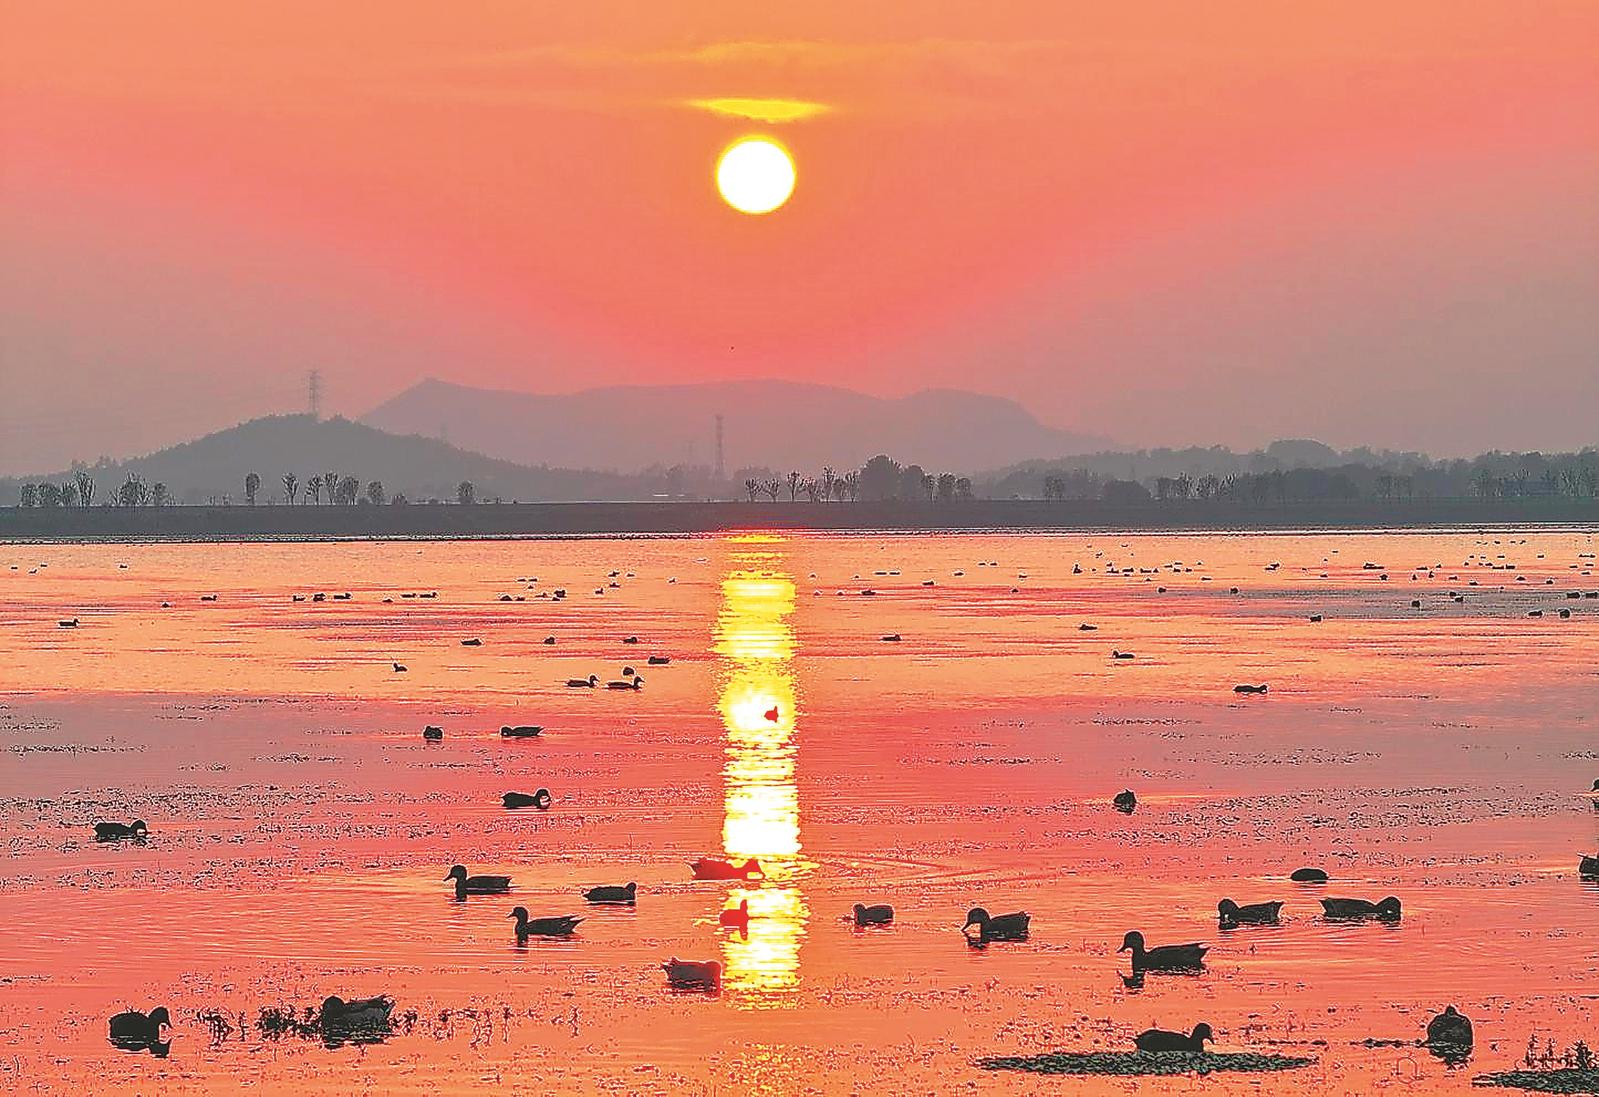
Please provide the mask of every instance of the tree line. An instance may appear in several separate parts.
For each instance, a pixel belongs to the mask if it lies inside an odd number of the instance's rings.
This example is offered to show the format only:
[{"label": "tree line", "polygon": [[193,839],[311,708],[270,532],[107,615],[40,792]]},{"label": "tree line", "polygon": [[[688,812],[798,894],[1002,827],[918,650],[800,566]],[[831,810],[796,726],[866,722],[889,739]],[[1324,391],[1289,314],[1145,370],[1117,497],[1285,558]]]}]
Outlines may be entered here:
[{"label": "tree line", "polygon": [[[405,505],[409,502],[403,493],[389,494],[380,480],[361,481],[357,476],[328,471],[307,477],[302,485],[305,504],[324,505]],[[19,488],[19,505],[24,508],[92,507],[97,491],[96,480],[85,470],[79,469],[60,484],[50,481],[22,483]],[[130,472],[122,484],[100,505],[122,507],[167,506],[173,502],[169,488],[162,482],[148,483],[136,472]],[[283,502],[292,506],[301,500],[302,483],[296,474],[289,473],[282,476]],[[261,477],[253,471],[246,475],[242,484],[247,505],[256,506],[260,493]],[[461,506],[476,503],[475,485],[464,479],[457,485],[456,500]],[[210,500],[211,504],[231,505],[231,497]]]},{"label": "tree line", "polygon": [[859,469],[840,474],[831,466],[824,467],[818,476],[808,476],[795,469],[782,479],[764,470],[741,470],[744,488],[749,501],[755,502],[763,496],[776,503],[786,489],[789,502],[798,502],[802,496],[811,503],[899,500],[909,502],[950,502],[972,498],[971,479],[950,473],[931,474],[917,464],[904,466],[886,455],[877,455]]}]

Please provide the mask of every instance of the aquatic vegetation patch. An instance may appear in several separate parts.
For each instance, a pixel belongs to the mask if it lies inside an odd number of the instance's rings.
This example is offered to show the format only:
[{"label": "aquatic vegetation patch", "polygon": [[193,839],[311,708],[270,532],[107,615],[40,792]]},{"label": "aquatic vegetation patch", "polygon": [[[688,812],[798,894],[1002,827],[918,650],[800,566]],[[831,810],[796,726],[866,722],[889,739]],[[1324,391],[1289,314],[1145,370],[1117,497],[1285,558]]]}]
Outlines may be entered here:
[{"label": "aquatic vegetation patch", "polygon": [[1008,1056],[979,1059],[976,1064],[986,1070],[1009,1070],[1043,1074],[1070,1075],[1148,1076],[1223,1073],[1227,1072],[1248,1073],[1278,1072],[1311,1065],[1315,1060],[1308,1058],[1246,1052],[1090,1052],[1086,1053],[1051,1053],[1032,1056]]},{"label": "aquatic vegetation patch", "polygon": [[1553,1094],[1599,1094],[1599,1069],[1558,1068],[1551,1070],[1516,1070],[1480,1075],[1473,1079],[1473,1085],[1485,1087],[1514,1088],[1531,1092]]}]

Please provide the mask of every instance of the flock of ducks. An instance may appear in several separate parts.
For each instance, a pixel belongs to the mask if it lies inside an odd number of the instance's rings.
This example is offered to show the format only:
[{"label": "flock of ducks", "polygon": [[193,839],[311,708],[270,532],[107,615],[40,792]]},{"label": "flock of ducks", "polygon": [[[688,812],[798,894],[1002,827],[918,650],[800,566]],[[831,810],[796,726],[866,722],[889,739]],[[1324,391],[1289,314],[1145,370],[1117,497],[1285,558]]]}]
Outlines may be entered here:
[{"label": "flock of ducks", "polygon": [[[1123,979],[1136,986],[1147,972],[1199,973],[1210,946],[1200,943],[1149,945],[1140,930],[1126,932],[1117,953],[1129,953],[1132,975]],[[109,1019],[111,1043],[164,1055],[170,1043],[171,1018],[166,1007],[156,1007],[147,1014],[130,1009]],[[980,905],[969,910],[960,931],[973,946],[1028,940],[1032,919],[1026,911],[994,915]],[[347,1000],[332,995],[323,1002],[319,1022],[324,1028],[386,1026],[394,1002],[386,996]],[[1324,919],[1398,922],[1403,916],[1401,900],[1392,896],[1375,901],[1334,896],[1320,899]],[[1153,1028],[1138,1034],[1133,1041],[1139,1052],[1198,1054],[1216,1037],[1208,1023],[1199,1023],[1186,1033]],[[569,914],[534,917],[520,904],[508,913],[516,940],[571,937],[586,919]],[[1243,926],[1278,925],[1284,905],[1282,899],[1243,904],[1226,897],[1217,904],[1218,928],[1226,932]],[[721,966],[716,960],[686,960],[673,956],[660,967],[673,988],[716,991],[721,985]],[[1473,1040],[1472,1023],[1451,1005],[1429,1022],[1424,1043],[1436,1049],[1469,1049]],[[704,856],[689,866],[695,880],[750,882],[766,878],[757,860],[732,861]],[[456,899],[509,894],[512,880],[504,875],[470,874],[465,865],[455,864],[443,880],[453,885]],[[622,666],[620,678],[604,681],[596,674],[565,680],[570,689],[641,690],[645,681],[632,666]],[[637,883],[588,887],[581,895],[589,904],[636,906]],[[150,831],[143,819],[125,823],[108,821],[95,824],[96,841],[147,841]],[[886,926],[894,922],[894,907],[885,903],[855,903],[850,917],[857,927]],[[534,793],[508,792],[501,798],[504,808],[548,810],[554,801],[549,788],[538,788]],[[747,933],[751,915],[747,899],[718,913],[718,926]],[[1325,885],[1330,877],[1323,869],[1308,867],[1294,871],[1288,879],[1301,884]],[[539,725],[503,725],[499,734],[506,739],[537,738],[544,729]],[[1133,790],[1125,789],[1112,799],[1114,809],[1130,815],[1139,805]],[[1599,879],[1599,854],[1582,856],[1578,871],[1583,878]],[[1237,695],[1267,694],[1268,684],[1243,683],[1232,687]],[[428,724],[422,734],[430,743],[443,740],[443,727]],[[1136,653],[1112,649],[1112,661],[1133,661]],[[650,655],[646,665],[668,666],[670,656]],[[437,591],[402,594],[403,598],[434,598]],[[564,600],[567,591],[558,589],[538,596]],[[78,618],[58,620],[60,628],[77,628]],[[482,646],[481,638],[462,639],[462,646]],[[898,632],[881,636],[883,642],[901,642]],[[1106,574],[1133,573],[1130,568],[1122,572],[1108,564]],[[779,714],[775,707],[764,715],[775,722]],[[637,635],[622,639],[623,644],[639,644]],[[618,572],[611,572],[609,587],[616,588]],[[1098,626],[1084,623],[1081,631],[1096,631]],[[548,635],[542,643],[553,646],[557,638]],[[1451,591],[1451,600],[1461,602],[1464,596]],[[396,674],[408,668],[395,661]],[[1599,797],[1599,779],[1591,791]],[[333,599],[349,600],[348,592]]]}]

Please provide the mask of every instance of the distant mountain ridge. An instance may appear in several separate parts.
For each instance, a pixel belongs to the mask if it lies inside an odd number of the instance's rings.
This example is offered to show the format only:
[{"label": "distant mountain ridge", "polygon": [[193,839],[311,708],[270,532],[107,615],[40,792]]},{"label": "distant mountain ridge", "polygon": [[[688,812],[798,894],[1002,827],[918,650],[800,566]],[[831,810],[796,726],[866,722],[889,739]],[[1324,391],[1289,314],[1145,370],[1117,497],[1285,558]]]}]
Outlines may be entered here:
[{"label": "distant mountain ridge", "polygon": [[[358,478],[363,494],[371,480],[380,481],[387,496],[403,494],[413,503],[435,498],[454,502],[460,481],[472,481],[478,500],[573,501],[600,499],[622,500],[647,498],[658,488],[640,478],[602,472],[523,466],[473,453],[431,438],[395,435],[341,417],[323,420],[302,414],[263,417],[137,458],[104,462],[86,469],[96,484],[95,504],[110,501],[129,474],[136,474],[148,484],[165,483],[175,502],[245,501],[244,480],[252,472],[260,477],[258,502],[284,501],[284,474],[296,475],[301,501],[308,501],[307,480],[328,472]],[[22,482],[65,482],[70,472],[0,480],[0,505],[15,505]]]},{"label": "distant mountain ridge", "polygon": [[751,380],[688,385],[607,387],[560,395],[481,389],[428,378],[363,415],[360,421],[393,433],[439,437],[490,456],[520,463],[634,471],[656,465],[714,465],[714,417],[723,415],[726,473],[747,466],[814,473],[826,464],[841,469],[858,467],[875,454],[884,453],[934,469],[990,468],[1030,458],[1051,458],[1108,448],[1108,440],[1049,427],[1012,400],[957,390],[930,389],[899,398],[881,398],[831,386],[775,380]]}]

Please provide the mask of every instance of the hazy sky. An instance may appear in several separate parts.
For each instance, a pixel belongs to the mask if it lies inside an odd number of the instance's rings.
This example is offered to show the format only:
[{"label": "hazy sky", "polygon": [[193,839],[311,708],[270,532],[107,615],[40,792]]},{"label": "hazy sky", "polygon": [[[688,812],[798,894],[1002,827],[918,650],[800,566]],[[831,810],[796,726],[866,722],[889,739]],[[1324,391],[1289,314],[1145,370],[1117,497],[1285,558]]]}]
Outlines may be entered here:
[{"label": "hazy sky", "polygon": [[[302,406],[305,369],[322,368],[332,409],[356,415],[425,375],[506,388],[557,392],[603,384],[780,375],[893,394],[938,385],[1017,397],[1047,422],[1140,443],[1254,444],[1284,435],[1452,452],[1599,443],[1599,3],[1553,0],[1037,2],[562,3],[387,0],[383,3],[0,0],[0,471],[150,449],[252,415]],[[773,132],[794,152],[800,183],[789,205],[760,219],[730,211],[711,185],[719,150],[742,132]],[[820,105],[802,120],[774,124],[723,115],[701,104],[722,97],[784,98]]]}]

